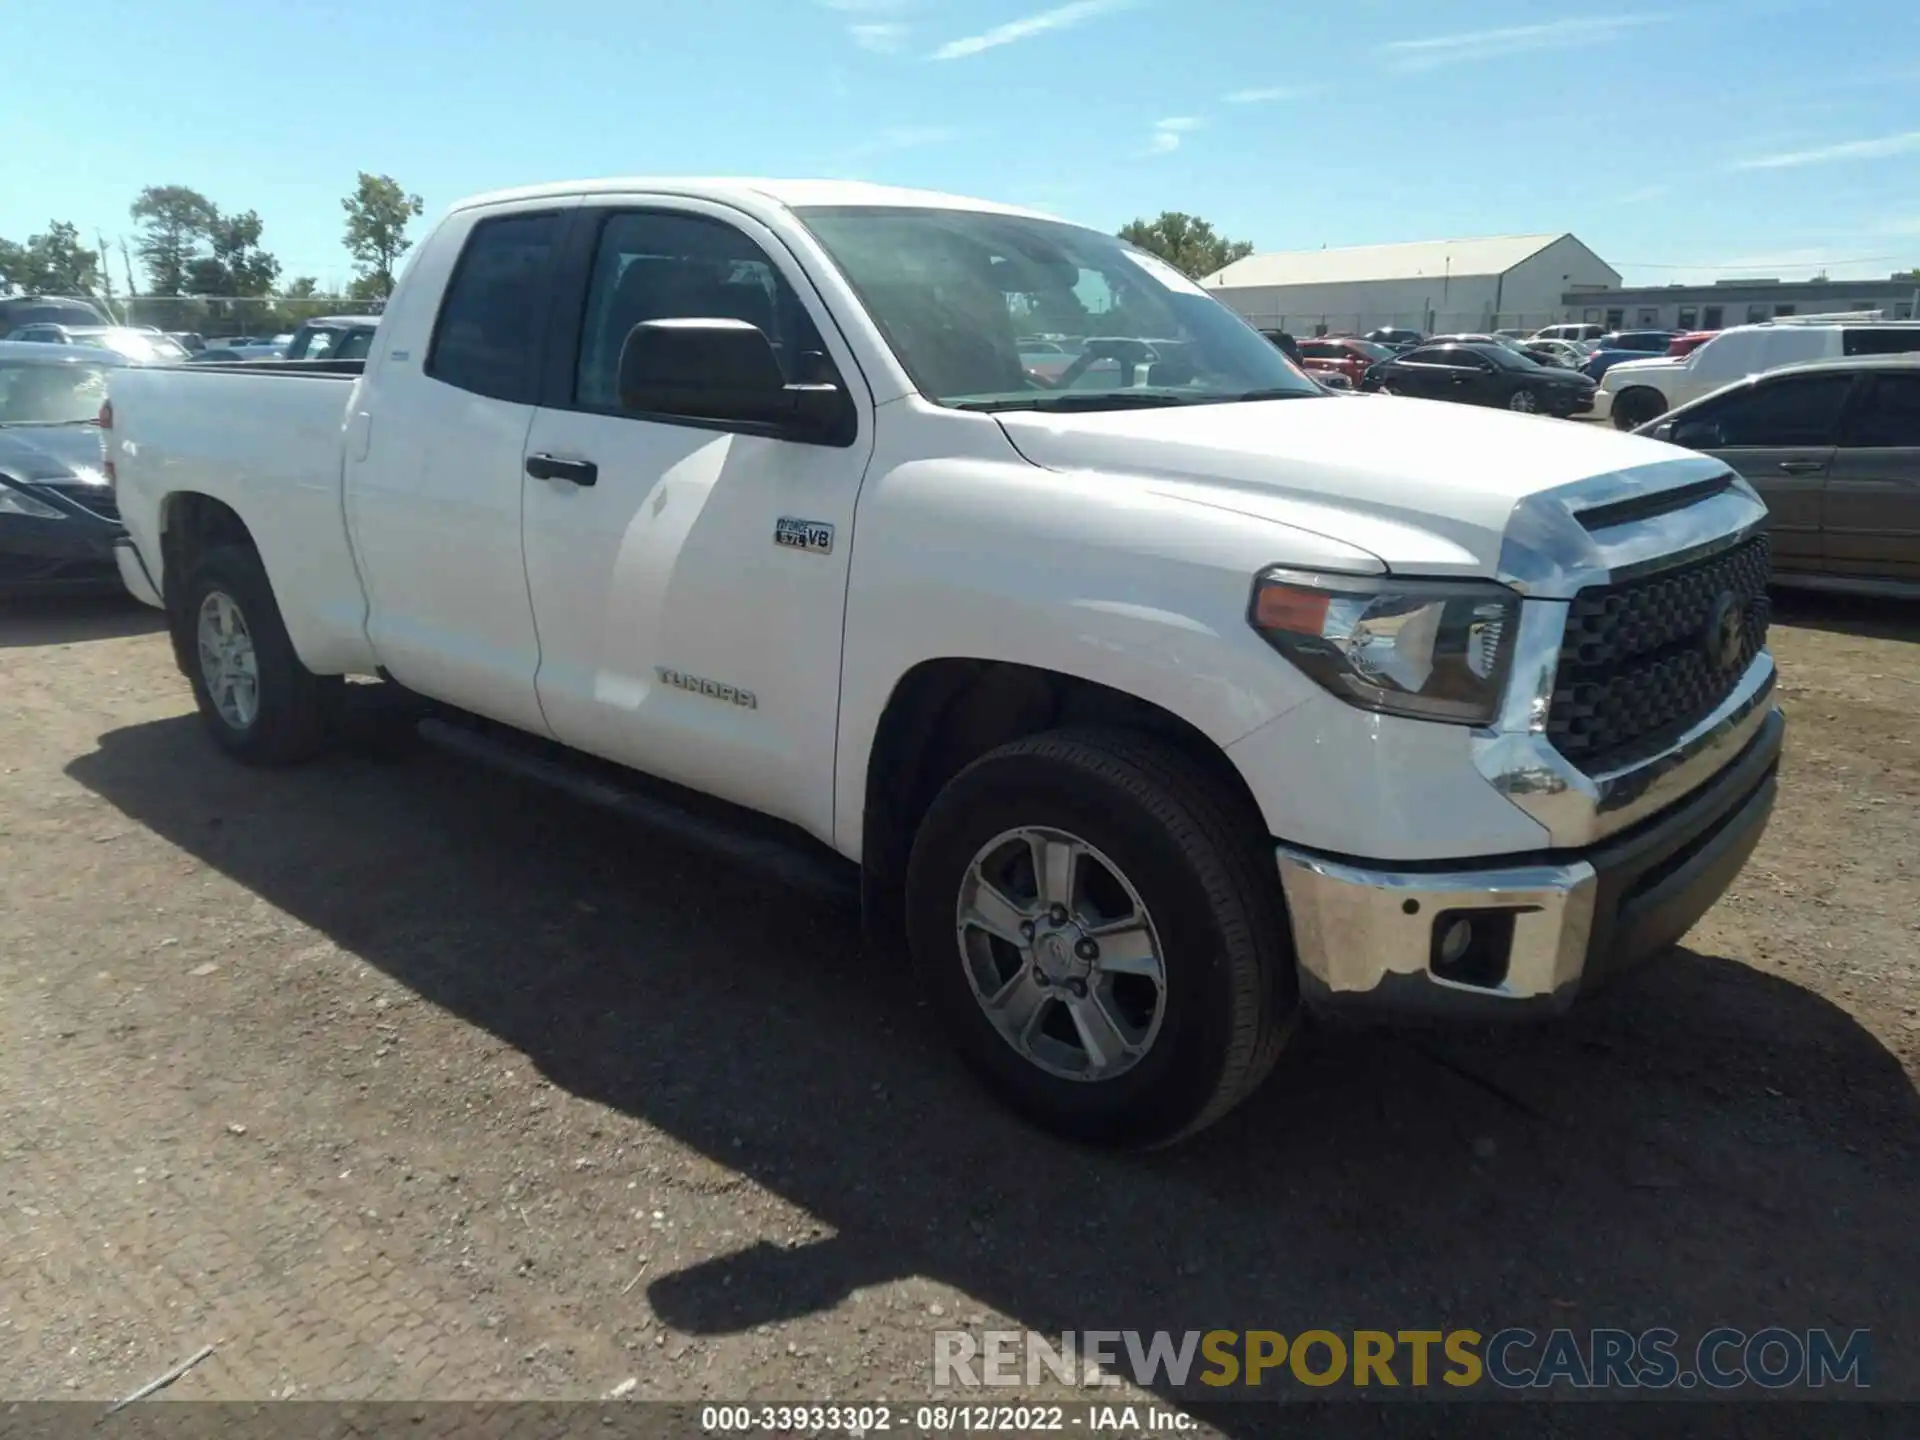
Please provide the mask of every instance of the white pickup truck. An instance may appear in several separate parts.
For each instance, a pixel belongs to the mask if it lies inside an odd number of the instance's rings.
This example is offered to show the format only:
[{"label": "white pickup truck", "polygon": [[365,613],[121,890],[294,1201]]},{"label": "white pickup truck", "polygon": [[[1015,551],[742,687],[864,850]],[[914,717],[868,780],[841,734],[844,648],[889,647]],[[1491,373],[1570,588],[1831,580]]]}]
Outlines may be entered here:
[{"label": "white pickup truck", "polygon": [[[673,796],[763,842],[772,828],[858,879],[870,929],[904,939],[926,1000],[985,1081],[1039,1123],[1099,1143],[1164,1143],[1214,1121],[1262,1080],[1298,1014],[1529,1016],[1561,1009],[1622,963],[1666,949],[1717,899],[1757,843],[1772,807],[1783,723],[1771,699],[1764,505],[1722,462],[1647,439],[1439,402],[1326,395],[1255,331],[1167,266],[1107,235],[990,203],[847,183],[632,180],[541,186],[457,205],[419,249],[361,362],[124,370],[113,375],[107,420],[130,588],[168,613],[176,652],[214,741],[243,762],[292,763],[324,749],[347,675],[381,675],[438,706],[438,725],[505,759],[523,745],[672,806]],[[1043,377],[1021,363],[1019,334],[1074,334],[1072,362]]]}]

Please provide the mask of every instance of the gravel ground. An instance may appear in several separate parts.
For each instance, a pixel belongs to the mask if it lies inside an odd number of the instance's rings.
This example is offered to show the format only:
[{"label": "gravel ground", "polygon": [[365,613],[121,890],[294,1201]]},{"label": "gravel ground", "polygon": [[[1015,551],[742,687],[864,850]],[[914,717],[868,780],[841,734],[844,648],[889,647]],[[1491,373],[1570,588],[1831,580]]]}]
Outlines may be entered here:
[{"label": "gravel ground", "polygon": [[12,607],[0,623],[0,1396],[113,1398],[210,1342],[216,1353],[169,1392],[182,1398],[547,1398],[604,1396],[793,1400],[924,1397],[932,1331],[943,1326],[1125,1329],[1578,1326],[1870,1327],[1879,1395],[1920,1396],[1920,1256],[1911,1203],[1920,1190],[1920,724],[1920,610],[1791,601],[1775,633],[1791,727],[1779,811],[1756,860],[1681,950],[1562,1023],[1502,1032],[1307,1032],[1254,1100],[1188,1147],[1148,1157],[1089,1154],[1032,1134],[988,1104],[934,1042],[895,966],[862,953],[852,920],[561,798],[432,752],[351,752],[293,773],[250,773],[213,754],[150,613],[115,604]]}]

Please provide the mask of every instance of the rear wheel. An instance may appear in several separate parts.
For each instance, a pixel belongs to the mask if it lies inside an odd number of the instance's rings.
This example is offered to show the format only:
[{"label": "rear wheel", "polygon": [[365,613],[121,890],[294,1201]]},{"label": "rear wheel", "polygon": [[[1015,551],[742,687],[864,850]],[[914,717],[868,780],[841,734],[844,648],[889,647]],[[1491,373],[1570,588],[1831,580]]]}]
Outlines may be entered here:
[{"label": "rear wheel", "polygon": [[1664,397],[1647,386],[1624,390],[1613,402],[1611,414],[1614,427],[1623,430],[1630,430],[1649,422],[1665,412],[1667,407]]},{"label": "rear wheel", "polygon": [[1535,391],[1528,387],[1523,386],[1516,389],[1508,398],[1507,409],[1520,413],[1537,413],[1540,408],[1540,400]]},{"label": "rear wheel", "polygon": [[259,556],[248,546],[222,546],[206,552],[188,579],[172,622],[178,629],[178,644],[204,725],[218,746],[236,758],[251,764],[284,765],[307,759],[325,747],[344,691],[341,678],[315,676],[300,662],[287,633]]},{"label": "rear wheel", "polygon": [[1270,1069],[1297,1009],[1297,988],[1285,918],[1263,828],[1242,797],[1172,747],[1129,733],[1055,732],[1000,747],[964,770],[936,799],[915,840],[907,887],[909,935],[919,982],[965,1060],[1003,1100],[1035,1122],[1071,1138],[1107,1144],[1165,1144],[1211,1124],[1253,1089]]}]

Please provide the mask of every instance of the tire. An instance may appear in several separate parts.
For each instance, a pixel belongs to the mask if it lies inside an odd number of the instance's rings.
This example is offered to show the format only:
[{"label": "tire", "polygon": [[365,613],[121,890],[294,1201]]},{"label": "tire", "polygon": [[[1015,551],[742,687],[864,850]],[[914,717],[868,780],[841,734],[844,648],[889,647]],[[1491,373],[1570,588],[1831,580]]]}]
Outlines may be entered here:
[{"label": "tire", "polygon": [[[1218,1120],[1265,1079],[1291,1029],[1300,1002],[1289,932],[1264,826],[1251,808],[1213,775],[1166,744],[1127,731],[1056,731],[1004,745],[971,764],[936,797],[915,838],[906,885],[907,928],[917,979],[942,1027],[973,1071],[1011,1108],[1056,1134],[1089,1144],[1138,1146],[1170,1144]],[[1141,905],[1160,969],[1156,1019],[1145,1021],[1147,978],[1098,972],[1087,978],[1105,995],[1102,1013],[1127,1017],[1139,1050],[1104,1078],[1091,1075],[1093,1053],[1071,1010],[1087,1004],[1087,981],[1040,980],[1046,936],[1017,948],[961,921],[996,842],[1012,834],[1006,895],[1026,894],[1018,878],[1026,830],[1085,841],[1079,861],[1080,913],[1120,914],[1129,902],[1109,903],[1127,886]],[[1008,987],[1041,986],[1052,996],[1035,1009],[1031,1048],[1058,1060],[1079,1046],[1084,1064],[1067,1074],[1034,1057],[990,1018],[986,999],[1010,972]],[[1096,963],[1118,960],[1128,938],[1102,931],[1113,950]],[[1023,903],[1046,923],[1030,896]],[[1117,1024],[1108,1038],[1126,1038]]]},{"label": "tire", "polygon": [[1505,407],[1517,413],[1538,414],[1542,408],[1538,394],[1529,386],[1519,386],[1509,396]]},{"label": "tire", "polygon": [[[222,750],[243,763],[265,766],[288,766],[310,758],[327,748],[344,696],[342,678],[316,676],[301,663],[289,638],[262,563],[250,546],[223,546],[205,552],[183,586],[179,613],[172,617],[176,643],[207,732]],[[205,638],[219,651],[220,616],[227,619],[230,641],[224,650],[232,665],[225,672],[202,642]],[[250,688],[243,683],[222,683],[221,676],[245,671],[249,654],[253,675],[251,707],[244,703]],[[204,616],[213,634],[202,629]]]},{"label": "tire", "polygon": [[1664,398],[1658,392],[1646,387],[1636,387],[1623,392],[1614,400],[1611,415],[1613,426],[1623,431],[1635,429],[1665,413],[1668,407]]}]

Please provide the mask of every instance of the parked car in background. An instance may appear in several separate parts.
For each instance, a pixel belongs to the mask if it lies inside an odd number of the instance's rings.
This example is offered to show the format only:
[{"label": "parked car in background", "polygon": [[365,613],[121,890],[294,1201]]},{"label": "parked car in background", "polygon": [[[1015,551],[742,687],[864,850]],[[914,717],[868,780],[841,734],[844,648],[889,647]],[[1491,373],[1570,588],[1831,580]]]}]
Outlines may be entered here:
[{"label": "parked car in background", "polygon": [[1605,332],[1605,327],[1596,323],[1560,323],[1546,326],[1533,332],[1531,339],[1552,339],[1576,341],[1598,340]]},{"label": "parked car in background", "polygon": [[1523,343],[1525,351],[1530,357],[1543,364],[1551,364],[1560,368],[1577,369],[1584,363],[1590,352],[1575,341],[1548,338],[1544,339],[1529,339]]},{"label": "parked car in background", "polygon": [[[365,363],[123,368],[113,377],[110,442],[128,534],[122,575],[146,603],[162,606],[210,743],[241,762],[287,765],[323,752],[348,674],[378,674],[436,703],[429,735],[524,770],[536,749],[544,771],[671,815],[663,782],[695,792],[681,835],[733,834],[862,896],[875,941],[906,954],[914,992],[987,1084],[1032,1120],[1084,1142],[1166,1144],[1216,1121],[1266,1077],[1301,1011],[1515,1017],[1581,1004],[1603,976],[1666,951],[1722,894],[1765,830],[1783,730],[1766,643],[1764,505],[1711,460],[1645,439],[1413,401],[1333,399],[1182,273],[1104,233],[1005,207],[864,184],[676,179],[523,188],[454,205],[412,256]],[[1052,387],[1023,373],[1013,306],[1067,307],[1081,284],[1115,296],[1098,337]],[[1676,674],[1668,636],[1722,636],[1700,669]],[[1582,385],[1501,351],[1483,363]]]},{"label": "parked car in background", "polygon": [[1670,356],[1678,357],[1690,354],[1715,336],[1719,331],[1696,331],[1677,334],[1671,338],[1666,353]]},{"label": "parked car in background", "polygon": [[[378,316],[346,316],[320,317],[304,322],[292,334],[284,351],[285,358],[298,360],[345,359],[364,359],[368,353],[379,322]],[[1037,342],[1058,348],[1057,342]]]},{"label": "parked car in background", "polygon": [[1598,381],[1615,365],[1638,359],[1667,354],[1674,332],[1652,330],[1624,332],[1610,332],[1599,339],[1581,368],[1589,377]]},{"label": "parked car in background", "polygon": [[1709,453],[1727,464],[1756,488],[1769,507],[1776,584],[1920,597],[1920,354],[1822,361],[1786,366],[1732,384],[1639,428],[1638,433]]},{"label": "parked car in background", "polygon": [[1371,367],[1364,384],[1367,389],[1397,395],[1499,407],[1520,412],[1569,416],[1586,412],[1592,405],[1594,383],[1576,372],[1543,366],[1499,343],[1439,343],[1426,345]]},{"label": "parked car in background", "polygon": [[1302,338],[1298,343],[1302,365],[1311,372],[1327,372],[1339,374],[1357,387],[1372,365],[1391,358],[1397,352],[1385,345],[1351,336]]},{"label": "parked car in background", "polygon": [[52,324],[94,328],[111,326],[114,322],[101,306],[84,298],[26,295],[0,298],[0,336],[6,336],[23,327],[39,324]]},{"label": "parked car in background", "polygon": [[1394,327],[1380,327],[1368,332],[1363,338],[1371,342],[1385,345],[1398,351],[1414,347],[1425,342],[1426,336],[1418,330]]},{"label": "parked car in background", "polygon": [[120,530],[114,492],[107,475],[99,418],[107,395],[106,374],[127,362],[113,350],[35,342],[0,342],[0,595],[74,591],[112,593],[123,590],[113,547]]},{"label": "parked car in background", "polygon": [[1796,363],[1818,360],[1920,352],[1920,323],[1872,321],[1846,322],[1778,320],[1723,330],[1684,357],[1663,356],[1616,364],[1607,371],[1595,396],[1595,418],[1609,418],[1618,429],[1631,430],[1734,381]]},{"label": "parked car in background", "polygon": [[175,341],[191,354],[197,353],[206,349],[206,342],[203,336],[196,332],[165,332],[169,338]]},{"label": "parked car in background", "polygon": [[87,327],[43,323],[24,326],[8,334],[7,340],[22,343],[41,343],[61,346],[106,349],[136,363],[167,363],[189,359],[189,353],[182,345],[157,331],[130,327],[104,326]]},{"label": "parked car in background", "polygon": [[237,363],[255,360],[279,358],[285,354],[285,347],[266,337],[243,337],[216,338],[206,342],[206,348],[190,357],[194,361],[210,363]]}]

